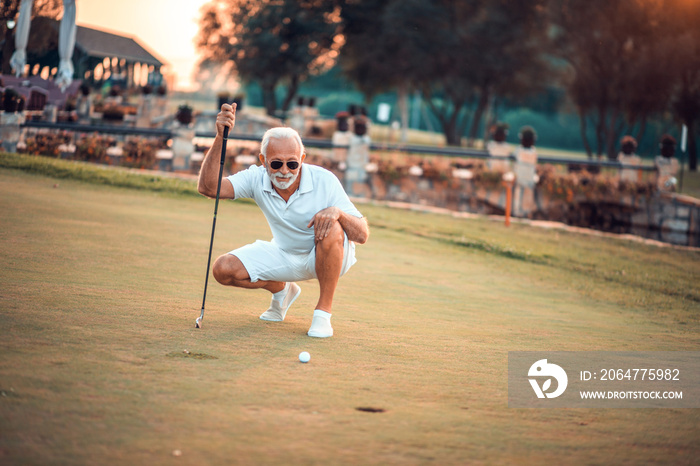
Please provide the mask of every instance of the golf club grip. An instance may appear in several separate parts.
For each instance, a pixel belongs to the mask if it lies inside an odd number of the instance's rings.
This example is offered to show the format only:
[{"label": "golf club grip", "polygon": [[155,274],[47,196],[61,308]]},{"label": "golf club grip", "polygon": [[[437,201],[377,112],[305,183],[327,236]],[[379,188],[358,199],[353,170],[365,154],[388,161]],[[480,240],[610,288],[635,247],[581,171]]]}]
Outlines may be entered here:
[{"label": "golf club grip", "polygon": [[[225,160],[227,141],[229,132],[229,128],[227,125],[224,129],[221,155],[220,164],[224,166]],[[223,172],[220,172],[220,176],[221,174]]]}]

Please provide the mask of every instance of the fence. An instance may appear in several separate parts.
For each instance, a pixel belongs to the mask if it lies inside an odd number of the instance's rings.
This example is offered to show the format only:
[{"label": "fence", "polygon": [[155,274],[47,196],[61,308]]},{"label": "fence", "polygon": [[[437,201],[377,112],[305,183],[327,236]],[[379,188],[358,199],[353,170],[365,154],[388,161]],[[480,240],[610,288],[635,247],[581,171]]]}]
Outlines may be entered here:
[{"label": "fence", "polygon": [[[27,121],[20,127],[25,128],[46,129],[68,131],[76,133],[100,133],[120,135],[133,135],[147,137],[165,138],[169,139],[174,136],[174,131],[167,129],[144,128],[104,125],[92,125],[61,123],[53,123],[42,121]],[[372,143],[369,148],[374,151],[398,152],[410,154],[430,155],[484,159],[490,157],[487,151],[477,149],[425,146],[417,145]],[[538,163],[545,164],[621,169],[626,168],[638,169],[644,171],[655,171],[654,167],[650,165],[624,165],[615,161],[594,160],[577,158],[538,156]],[[304,138],[305,147],[310,147],[324,149],[347,148],[347,146],[334,145],[329,139]],[[229,139],[244,141],[260,141],[260,135],[230,133]],[[199,138],[215,138],[215,132],[195,132],[194,137]],[[511,160],[515,159],[511,156]]]}]

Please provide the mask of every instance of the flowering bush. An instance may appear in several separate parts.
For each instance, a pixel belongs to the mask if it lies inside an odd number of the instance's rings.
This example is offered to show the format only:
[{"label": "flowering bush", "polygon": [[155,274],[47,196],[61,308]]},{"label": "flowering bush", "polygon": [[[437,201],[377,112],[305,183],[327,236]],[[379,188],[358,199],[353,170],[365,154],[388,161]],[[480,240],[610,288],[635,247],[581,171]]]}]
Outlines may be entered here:
[{"label": "flowering bush", "polygon": [[57,157],[60,155],[60,151],[59,147],[70,142],[72,138],[70,134],[64,131],[57,133],[37,133],[27,138],[25,142],[26,146],[26,153],[37,155],[43,155],[53,157]]},{"label": "flowering bush", "polygon": [[[416,199],[427,202],[449,203],[451,199],[465,199],[484,195],[476,193],[484,189],[489,193],[503,190],[504,171],[489,169],[482,159],[458,159],[442,157],[428,157],[408,156],[398,153],[381,155],[374,153],[371,157],[371,164],[375,169],[370,172],[370,182],[380,197],[388,196],[396,198]],[[654,183],[647,181],[633,182],[621,181],[616,170],[593,173],[584,170],[568,173],[551,165],[547,164],[537,166],[538,179],[537,189],[545,199],[576,205],[589,202],[628,203],[633,198],[640,196],[650,197],[655,191]],[[435,193],[444,193],[444,199],[433,199]],[[420,183],[421,179],[430,183]]]},{"label": "flowering bush", "polygon": [[386,184],[397,184],[401,178],[407,176],[408,172],[408,166],[398,166],[391,162],[380,158],[377,162],[377,174]]},{"label": "flowering bush", "polygon": [[479,186],[488,189],[497,189],[501,187],[504,173],[501,171],[488,169],[482,163],[473,169],[474,174],[473,181]]},{"label": "flowering bush", "polygon": [[626,195],[639,195],[650,196],[655,190],[654,183],[645,181],[641,182],[620,181],[618,176],[602,173],[595,174],[584,170],[571,173],[561,174],[551,165],[547,164],[539,166],[537,171],[539,178],[538,187],[548,194],[552,198],[573,202],[577,199],[595,200],[602,199],[614,200]]},{"label": "flowering bush", "polygon": [[156,161],[156,151],[167,147],[161,141],[153,139],[139,138],[129,138],[123,146],[123,152],[122,165],[134,168],[150,168],[154,166]]},{"label": "flowering bush", "polygon": [[[453,169],[468,169],[471,173],[471,179],[478,185],[488,189],[499,188],[501,184],[503,173],[499,171],[487,169],[482,161],[467,159],[451,159],[440,157],[433,157],[422,159],[418,157],[398,159],[394,157],[390,159],[376,158],[372,157],[372,161],[377,164],[377,176],[387,184],[400,184],[402,179],[413,174],[420,173],[419,178],[429,180],[433,183],[443,184],[447,183],[452,186],[460,186],[459,180],[453,177]],[[417,166],[421,170],[411,170]]]},{"label": "flowering bush", "polygon": [[559,174],[554,166],[548,164],[537,167],[537,173],[539,177],[538,187],[548,194],[550,198],[569,201],[573,200],[574,192],[579,183],[578,177],[573,174]]},{"label": "flowering bush", "polygon": [[654,183],[649,181],[641,182],[620,181],[619,186],[620,193],[623,194],[641,195],[649,197],[656,191],[657,187]]},{"label": "flowering bush", "polygon": [[83,136],[77,141],[75,157],[78,160],[93,162],[107,162],[106,149],[114,144],[115,140],[110,137],[94,133],[94,134]]},{"label": "flowering bush", "polygon": [[422,169],[422,177],[435,182],[443,182],[448,181],[451,177],[452,170],[451,163],[447,160],[437,157],[432,158],[420,161],[417,165]]}]

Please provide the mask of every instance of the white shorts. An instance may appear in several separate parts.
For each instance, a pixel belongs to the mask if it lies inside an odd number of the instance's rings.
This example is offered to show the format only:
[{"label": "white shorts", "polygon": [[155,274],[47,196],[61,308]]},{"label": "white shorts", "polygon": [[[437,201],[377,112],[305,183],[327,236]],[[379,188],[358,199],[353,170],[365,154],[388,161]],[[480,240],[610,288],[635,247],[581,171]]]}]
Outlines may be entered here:
[{"label": "white shorts", "polygon": [[[291,254],[281,249],[274,243],[266,241],[259,240],[255,242],[229,252],[240,260],[249,274],[251,282],[255,282],[259,280],[288,282],[295,281],[302,281],[317,278],[315,266],[316,254],[316,246],[309,253],[301,254]],[[341,277],[356,263],[355,252],[355,243],[348,240],[345,234],[343,263],[341,269]]]}]

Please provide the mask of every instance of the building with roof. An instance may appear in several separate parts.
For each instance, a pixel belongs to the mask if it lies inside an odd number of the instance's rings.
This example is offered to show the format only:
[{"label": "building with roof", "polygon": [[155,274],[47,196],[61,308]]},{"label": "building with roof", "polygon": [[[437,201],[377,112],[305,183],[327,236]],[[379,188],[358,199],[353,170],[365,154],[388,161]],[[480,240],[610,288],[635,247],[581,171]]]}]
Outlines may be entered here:
[{"label": "building with roof", "polygon": [[[107,80],[124,88],[130,88],[139,85],[151,84],[155,87],[162,83],[161,67],[167,64],[163,60],[145,46],[136,38],[122,35],[117,32],[77,25],[76,30],[75,46],[72,57],[75,80],[86,81],[96,87],[102,82]],[[59,60],[58,47],[58,38],[60,22],[47,17],[37,17],[32,20],[27,49],[25,76],[30,77],[40,75],[45,79],[54,77],[58,69]]]},{"label": "building with roof", "polygon": [[160,85],[162,81],[161,68],[165,63],[136,39],[115,33],[77,25],[75,47],[73,55],[73,61],[76,79],[82,79],[94,83],[110,78],[114,81],[122,82],[125,87],[132,87],[137,83],[142,85],[148,83],[155,86]]}]

